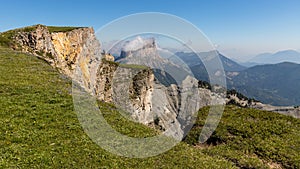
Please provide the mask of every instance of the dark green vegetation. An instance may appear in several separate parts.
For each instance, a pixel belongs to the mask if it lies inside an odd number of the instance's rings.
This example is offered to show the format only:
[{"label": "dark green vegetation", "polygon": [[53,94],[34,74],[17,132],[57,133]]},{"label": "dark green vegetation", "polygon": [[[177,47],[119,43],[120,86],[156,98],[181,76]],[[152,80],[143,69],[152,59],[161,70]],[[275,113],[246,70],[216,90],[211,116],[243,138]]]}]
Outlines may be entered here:
[{"label": "dark green vegetation", "polygon": [[8,47],[12,47],[14,45],[13,38],[16,34],[17,30],[11,30],[4,32],[0,33],[0,46]]},{"label": "dark green vegetation", "polygon": [[285,105],[296,106],[300,104],[300,92],[299,88],[300,84],[300,65],[292,63],[285,62],[285,63],[276,64],[272,65],[262,65],[253,67],[239,73],[239,75],[235,76],[232,81],[230,85],[240,92],[249,97],[251,97],[261,101],[267,103],[274,105]]},{"label": "dark green vegetation", "polygon": [[[247,168],[267,168],[267,163],[277,164],[287,168],[299,168],[300,132],[299,120],[291,117],[268,112],[249,109],[243,109],[231,106],[227,107],[220,124],[216,131],[206,144],[197,145],[197,137],[206,117],[208,108],[202,109],[199,114],[199,118],[196,125],[185,141],[163,154],[154,157],[143,159],[134,159],[116,156],[104,150],[90,140],[88,136],[83,132],[73,108],[70,80],[59,73],[45,62],[32,56],[15,52],[5,48],[0,48],[0,168],[236,168],[240,167]],[[101,109],[107,121],[118,131],[131,137],[147,137],[156,135],[157,131],[140,124],[135,123],[124,118],[117,112],[113,105],[100,103]]]},{"label": "dark green vegetation", "polygon": [[48,29],[50,33],[55,32],[66,32],[74,30],[75,29],[82,28],[84,27],[65,27],[51,26],[47,26]]},{"label": "dark green vegetation", "polygon": [[[128,64],[119,64],[119,67],[125,68],[136,69],[146,69],[149,67],[142,65]],[[112,63],[116,63],[118,62],[114,62]]]}]

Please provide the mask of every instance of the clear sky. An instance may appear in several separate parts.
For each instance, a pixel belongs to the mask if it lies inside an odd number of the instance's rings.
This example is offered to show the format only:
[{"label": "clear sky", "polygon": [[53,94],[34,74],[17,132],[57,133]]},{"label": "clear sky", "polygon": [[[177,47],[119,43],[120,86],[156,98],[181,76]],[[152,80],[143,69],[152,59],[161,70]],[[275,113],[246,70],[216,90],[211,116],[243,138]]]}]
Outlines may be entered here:
[{"label": "clear sky", "polygon": [[203,1],[199,0],[107,0],[103,1],[99,0],[92,1],[66,0],[2,0],[0,8],[0,31],[36,24],[78,26],[92,26],[96,30],[102,26],[113,20],[123,16],[139,12],[160,12],[173,14],[183,18],[191,22],[204,32],[209,39],[216,45],[218,50],[229,57],[242,60],[246,60],[250,56],[264,52],[275,52],[281,50],[291,49],[300,50],[300,0],[207,0]]}]

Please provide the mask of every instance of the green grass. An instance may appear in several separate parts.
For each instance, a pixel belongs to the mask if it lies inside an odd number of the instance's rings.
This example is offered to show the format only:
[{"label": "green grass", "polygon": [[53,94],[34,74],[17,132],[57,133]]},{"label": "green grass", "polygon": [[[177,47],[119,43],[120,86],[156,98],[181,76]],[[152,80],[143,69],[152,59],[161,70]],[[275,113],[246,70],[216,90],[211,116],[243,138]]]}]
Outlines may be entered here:
[{"label": "green grass", "polygon": [[[78,121],[76,114],[73,109],[70,79],[60,74],[43,60],[5,48],[0,48],[0,168],[268,168],[267,163],[279,164],[285,168],[299,168],[300,134],[299,119],[274,113],[250,109],[245,109],[232,106],[227,106],[217,129],[206,144],[198,144],[198,137],[207,115],[208,111],[207,107],[200,110],[197,122],[185,140],[167,152],[154,157],[139,159],[122,157],[109,153],[97,145],[86,135]],[[105,118],[112,127],[121,133],[133,137],[147,137],[157,135],[158,131],[128,120],[121,115],[113,105],[99,102],[100,108]]]},{"label": "green grass", "polygon": [[18,32],[28,32],[32,31],[36,29],[37,25],[33,25],[35,26],[29,26],[22,28],[15,29],[4,32],[1,32],[0,35],[0,46],[9,47],[13,46],[14,45],[13,38]]},{"label": "green grass", "polygon": [[148,67],[144,65],[140,65],[130,64],[119,64],[119,67],[125,68],[138,69],[147,69]]},{"label": "green grass", "polygon": [[[132,137],[138,138],[142,138],[155,136],[159,134],[159,131],[157,131],[144,125],[131,121],[122,116],[125,114],[120,115],[117,108],[113,105],[108,103],[101,102],[98,102],[101,113],[102,113],[106,120],[112,127],[114,129],[122,134]],[[127,112],[122,112],[125,113]]]},{"label": "green grass", "polygon": [[102,57],[102,61],[101,59],[102,63],[106,63],[117,67],[120,66],[120,63],[112,61],[107,60],[103,58]]},{"label": "green grass", "polygon": [[[72,96],[70,95],[71,87],[70,80],[61,75],[54,69],[45,62],[32,56],[15,52],[8,49],[0,48],[0,168],[235,168],[232,162],[221,159],[208,156],[187,144],[181,143],[167,152],[158,156],[144,159],[134,159],[117,156],[106,151],[90,140],[90,138],[83,131],[78,121],[76,114],[73,109]],[[111,105],[102,104],[102,109],[111,110],[104,114],[106,119],[119,131],[130,136],[139,137],[149,136],[157,134],[155,131],[143,125],[135,123],[125,119],[116,111],[112,110]]]},{"label": "green grass", "polygon": [[55,32],[66,32],[74,30],[75,29],[82,28],[84,27],[70,27],[64,26],[66,27],[51,26],[47,26],[48,29],[50,33]]},{"label": "green grass", "polygon": [[[285,168],[300,168],[300,120],[292,117],[270,112],[251,109],[240,108],[233,106],[227,106],[218,127],[208,142],[211,146],[205,145],[209,148],[204,149],[203,152],[208,155],[216,157],[221,157],[236,163],[238,167],[255,168],[263,168],[267,166],[263,163],[270,162],[279,164]],[[192,145],[196,145],[200,146],[197,139],[204,123],[209,110],[208,107],[200,110],[198,119],[196,124],[184,141]]]},{"label": "green grass", "polygon": [[0,33],[0,46],[9,47],[13,46],[14,44],[13,40],[13,36],[17,33],[17,31],[21,29],[17,29],[15,30],[11,30],[4,32]]}]

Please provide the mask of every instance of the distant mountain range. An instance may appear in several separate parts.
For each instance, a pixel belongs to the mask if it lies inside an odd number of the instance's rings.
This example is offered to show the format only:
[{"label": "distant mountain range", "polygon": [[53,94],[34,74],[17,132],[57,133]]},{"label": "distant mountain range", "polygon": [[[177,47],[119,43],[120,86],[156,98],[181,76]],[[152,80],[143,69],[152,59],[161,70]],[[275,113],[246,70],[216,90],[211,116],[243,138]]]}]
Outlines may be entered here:
[{"label": "distant mountain range", "polygon": [[225,71],[240,71],[246,69],[246,67],[241,65],[234,61],[228,58],[221,54],[217,51],[212,51],[210,52],[202,52],[198,53],[198,55],[195,53],[191,53],[179,52],[175,53],[175,55],[182,59],[186,64],[190,66],[194,66],[198,65],[203,64],[201,60],[199,60],[199,56],[202,58],[207,58],[211,55],[215,55],[215,53],[219,56],[220,60],[222,63]]},{"label": "distant mountain range", "polygon": [[[218,53],[226,74],[227,76],[227,87],[230,89],[235,89],[245,95],[251,98],[262,101],[264,103],[281,106],[292,105],[300,105],[300,92],[299,88],[300,84],[300,65],[295,63],[286,62],[275,64],[267,64],[259,65],[248,68],[245,67],[219,53]],[[190,68],[197,79],[202,80],[209,81],[207,73],[205,68],[202,62],[199,62],[198,56],[194,53],[189,53],[179,52],[175,54],[184,61]],[[291,54],[289,58],[292,58],[293,54],[295,59],[297,55],[295,51],[283,51],[271,56],[279,58],[286,53]],[[200,53],[198,54],[206,56],[210,54],[210,52],[206,52],[204,53]],[[281,59],[277,59],[278,62]]]},{"label": "distant mountain range", "polygon": [[[199,56],[202,58],[210,58],[210,56],[213,56],[217,54],[220,60],[223,65],[224,71],[226,72],[241,71],[246,69],[246,67],[241,65],[234,61],[228,58],[221,54],[217,51],[212,51],[208,52],[202,52],[197,54],[195,53],[178,52],[174,54],[178,57],[189,66],[190,69],[193,73],[195,77],[196,78],[200,80],[209,81],[208,75],[205,67],[202,61],[199,57]],[[208,64],[213,65],[214,60],[206,60],[206,61]]]},{"label": "distant mountain range", "polygon": [[237,73],[232,79],[227,81],[228,87],[233,88],[247,96],[254,98],[268,104],[284,106],[285,105],[300,105],[300,92],[299,88],[300,84],[300,65],[298,64],[287,62],[283,62],[285,63],[274,64],[260,65],[252,67]]},{"label": "distant mountain range", "polygon": [[[195,53],[191,52],[172,52],[167,49],[162,49],[157,46],[154,38],[146,39],[139,37],[133,40],[124,42],[118,47],[121,51],[120,56],[115,58],[117,62],[129,64],[141,64],[155,68],[155,75],[163,84],[167,86],[179,80],[179,81],[183,80],[186,75],[192,73],[196,79],[209,82],[207,70],[203,62],[204,62],[213,68],[216,63],[216,55],[218,56],[223,66],[227,79],[227,89],[234,89],[248,97],[253,98],[267,104],[270,104],[278,106],[289,106],[300,105],[300,90],[298,89],[300,85],[300,65],[296,63],[300,61],[300,55],[298,52],[290,50],[278,52],[274,54],[268,53],[262,54],[257,56],[251,60],[253,66],[248,68],[228,58],[217,51]],[[287,60],[297,62],[295,63],[288,62],[276,63]],[[217,68],[213,69],[214,73],[218,72]],[[159,70],[163,70],[165,72],[157,71]],[[139,50],[134,49],[139,47]],[[174,77],[176,80],[169,77]]]},{"label": "distant mountain range", "polygon": [[283,50],[285,51],[281,51],[274,53],[263,53],[256,56],[251,59],[247,62],[246,63],[242,63],[242,65],[250,67],[252,66],[266,64],[275,64],[285,62],[289,62],[296,63],[300,64],[300,53],[294,50]]},{"label": "distant mountain range", "polygon": [[[300,141],[299,143],[300,128],[299,123],[300,107],[279,107],[267,105],[248,98],[233,90],[227,91],[220,87],[186,76],[182,83],[178,85],[168,80],[185,72],[190,73],[189,68],[201,68],[201,60],[192,53],[179,53],[180,57],[175,58],[173,52],[163,51],[169,54],[162,56],[153,38],[143,39],[139,37],[130,41],[125,41],[116,61],[111,54],[104,51],[100,53],[102,48],[94,33],[93,28],[81,27],[49,27],[41,24],[27,27],[0,33],[0,131],[1,135],[0,144],[1,159],[0,168],[15,168],[20,165],[24,168],[97,168],[101,166],[108,168],[148,168],[152,166],[159,168],[296,168],[300,167],[299,153]],[[209,66],[214,66],[219,55],[229,78],[240,80],[241,89],[254,89],[252,94],[261,91],[265,85],[268,91],[273,85],[279,92],[275,99],[299,95],[296,90],[285,90],[299,87],[299,65],[288,63],[258,66],[247,69],[239,65],[215,51],[200,54]],[[160,155],[157,151],[170,145],[175,147]],[[226,103],[225,108],[209,105]],[[205,73],[196,69],[191,69],[197,74]],[[167,86],[159,82],[172,83]],[[159,144],[168,141],[172,144]],[[149,138],[154,141],[142,141]],[[225,102],[220,98],[226,96]],[[222,118],[218,115],[222,110]],[[136,143],[131,139],[139,139]],[[215,66],[213,71],[220,69]]]}]

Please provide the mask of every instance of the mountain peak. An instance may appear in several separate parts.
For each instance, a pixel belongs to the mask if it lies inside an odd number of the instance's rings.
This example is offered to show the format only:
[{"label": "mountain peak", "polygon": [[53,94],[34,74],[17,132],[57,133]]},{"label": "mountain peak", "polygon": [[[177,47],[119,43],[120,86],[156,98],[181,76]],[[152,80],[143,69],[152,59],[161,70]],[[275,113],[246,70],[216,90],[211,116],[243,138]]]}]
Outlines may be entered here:
[{"label": "mountain peak", "polygon": [[[153,37],[149,38],[145,38],[140,36],[138,36],[133,39],[126,41],[123,45],[121,49],[120,57],[119,57],[115,60],[121,63],[147,65],[151,67],[152,66],[156,65],[161,62],[163,62],[163,59],[159,56],[155,40]],[[153,63],[155,62],[156,64]]]},{"label": "mountain peak", "polygon": [[138,36],[132,40],[128,41],[126,41],[122,49],[122,51],[128,52],[129,51],[134,51],[145,48],[156,48],[156,45],[155,40],[152,36],[152,38],[143,38],[140,36]]}]

